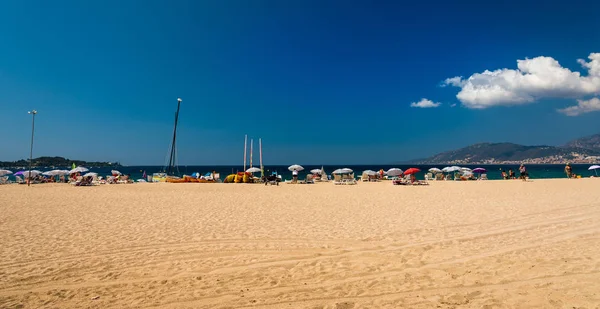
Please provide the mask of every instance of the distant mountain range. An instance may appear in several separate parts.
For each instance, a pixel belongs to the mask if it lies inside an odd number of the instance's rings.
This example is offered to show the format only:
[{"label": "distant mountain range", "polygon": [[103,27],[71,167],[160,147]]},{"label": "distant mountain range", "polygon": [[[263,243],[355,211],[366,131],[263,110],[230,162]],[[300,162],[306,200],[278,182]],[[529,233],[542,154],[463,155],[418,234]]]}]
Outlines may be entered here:
[{"label": "distant mountain range", "polygon": [[459,149],[445,152],[435,155],[429,158],[411,161],[411,163],[418,164],[515,164],[519,163],[540,164],[562,164],[567,162],[576,163],[597,163],[600,159],[600,134],[594,135],[574,140],[563,146],[550,146],[546,145],[536,146],[528,146],[511,143],[480,143]]},{"label": "distant mountain range", "polygon": [[[73,163],[77,166],[96,167],[119,166],[121,165],[117,162],[88,162],[80,160],[73,160],[61,157],[41,157],[32,159],[32,167],[71,167]],[[23,159],[16,161],[5,161],[7,162],[0,161],[0,167],[25,167],[29,166],[29,160]]]}]

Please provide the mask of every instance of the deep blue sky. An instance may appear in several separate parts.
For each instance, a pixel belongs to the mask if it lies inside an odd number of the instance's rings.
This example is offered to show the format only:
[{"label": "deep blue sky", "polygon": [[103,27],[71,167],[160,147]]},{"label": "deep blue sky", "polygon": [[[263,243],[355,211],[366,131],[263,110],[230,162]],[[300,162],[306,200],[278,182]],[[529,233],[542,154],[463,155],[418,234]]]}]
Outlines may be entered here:
[{"label": "deep blue sky", "polygon": [[[177,96],[182,98],[178,145],[180,165],[242,164],[244,134],[263,139],[265,164],[387,163],[422,157],[475,143],[507,141],[528,144],[561,144],[575,138],[600,132],[599,112],[570,118],[555,111],[574,101],[550,100],[527,105],[476,110],[463,107],[456,97],[458,88],[438,86],[446,78],[502,68],[516,69],[516,60],[549,55],[563,66],[587,74],[576,61],[600,50],[600,4],[596,1],[567,1],[559,2],[519,1],[498,3],[479,1],[229,1],[11,1],[0,4],[0,115],[2,120],[0,160],[28,158],[31,118],[26,111],[37,108],[34,156],[55,155],[76,159],[120,161],[126,165],[164,164],[170,141]],[[409,104],[425,98],[444,103],[439,108],[412,108]]]}]

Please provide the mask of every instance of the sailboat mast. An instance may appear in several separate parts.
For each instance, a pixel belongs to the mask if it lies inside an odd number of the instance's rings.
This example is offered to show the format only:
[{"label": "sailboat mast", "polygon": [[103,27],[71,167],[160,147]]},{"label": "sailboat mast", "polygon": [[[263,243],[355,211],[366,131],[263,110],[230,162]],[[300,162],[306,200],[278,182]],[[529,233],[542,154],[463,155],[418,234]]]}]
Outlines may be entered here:
[{"label": "sailboat mast", "polygon": [[175,119],[173,135],[171,150],[168,168],[167,173],[168,176],[172,173],[172,169],[174,164],[175,156],[176,150],[175,152],[176,146],[176,135],[177,131],[178,117],[180,109],[181,97],[176,100],[178,101],[177,110],[175,115]]},{"label": "sailboat mast", "polygon": [[251,139],[250,142],[250,168],[254,167],[253,166],[253,139]]},{"label": "sailboat mast", "polygon": [[261,177],[264,176],[263,164],[262,157],[262,140],[263,139],[259,138],[259,160],[261,173]]},{"label": "sailboat mast", "polygon": [[259,138],[259,161],[261,170],[263,169],[262,152],[262,140],[263,139]]},{"label": "sailboat mast", "polygon": [[247,135],[245,135],[244,146],[244,157],[243,170],[245,173],[246,169],[247,155]]}]

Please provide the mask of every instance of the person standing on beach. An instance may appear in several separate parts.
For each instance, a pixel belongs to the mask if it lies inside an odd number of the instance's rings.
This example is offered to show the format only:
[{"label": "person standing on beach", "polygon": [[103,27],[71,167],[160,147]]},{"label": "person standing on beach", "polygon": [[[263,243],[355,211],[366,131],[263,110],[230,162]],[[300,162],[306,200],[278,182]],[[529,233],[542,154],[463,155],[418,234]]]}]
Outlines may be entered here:
[{"label": "person standing on beach", "polygon": [[566,174],[568,179],[572,178],[573,174],[572,176],[572,166],[571,168],[570,163],[567,163],[564,170]]},{"label": "person standing on beach", "polygon": [[292,172],[293,180],[292,182],[295,183],[297,183],[298,177],[298,172],[295,168]]},{"label": "person standing on beach", "polygon": [[528,177],[526,169],[527,168],[523,165],[525,164],[521,164],[519,169],[520,175],[520,179],[521,177],[523,181],[526,181],[527,177]]}]

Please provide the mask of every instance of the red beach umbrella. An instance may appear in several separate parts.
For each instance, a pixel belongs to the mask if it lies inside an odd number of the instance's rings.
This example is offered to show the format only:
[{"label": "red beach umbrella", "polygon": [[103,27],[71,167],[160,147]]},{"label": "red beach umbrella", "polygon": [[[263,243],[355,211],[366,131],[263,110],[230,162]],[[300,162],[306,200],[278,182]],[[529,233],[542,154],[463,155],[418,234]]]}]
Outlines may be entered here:
[{"label": "red beach umbrella", "polygon": [[405,171],[404,172],[405,175],[410,175],[415,173],[420,172],[420,169],[416,168],[410,168]]}]

